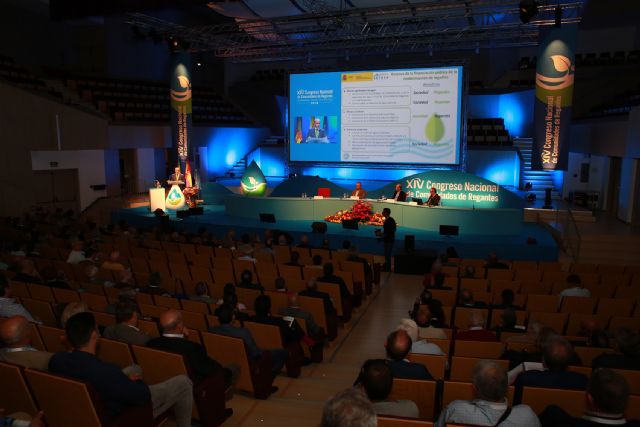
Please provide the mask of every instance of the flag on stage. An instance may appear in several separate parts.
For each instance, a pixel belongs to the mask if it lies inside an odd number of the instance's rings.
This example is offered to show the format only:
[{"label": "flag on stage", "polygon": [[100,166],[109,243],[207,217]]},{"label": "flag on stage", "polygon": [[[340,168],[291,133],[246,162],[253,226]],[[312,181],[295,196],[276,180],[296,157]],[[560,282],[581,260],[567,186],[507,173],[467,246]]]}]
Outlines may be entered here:
[{"label": "flag on stage", "polygon": [[192,172],[191,169],[190,165],[189,160],[186,161],[185,176],[185,184],[186,188],[189,188],[193,186]]},{"label": "flag on stage", "polygon": [[296,121],[296,128],[295,141],[297,144],[301,143],[303,139],[302,130],[302,118],[298,117]]}]

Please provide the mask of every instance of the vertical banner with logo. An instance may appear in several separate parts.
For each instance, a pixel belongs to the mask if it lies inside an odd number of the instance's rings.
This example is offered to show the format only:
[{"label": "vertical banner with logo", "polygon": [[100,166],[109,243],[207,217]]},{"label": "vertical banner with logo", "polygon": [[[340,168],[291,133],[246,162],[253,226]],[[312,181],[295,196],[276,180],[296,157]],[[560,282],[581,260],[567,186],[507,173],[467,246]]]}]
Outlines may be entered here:
[{"label": "vertical banner with logo", "polygon": [[568,140],[571,121],[575,66],[575,53],[577,25],[565,25],[542,30],[541,41],[538,51],[536,73],[536,84],[534,112],[534,134],[532,160],[532,170],[566,170],[568,161]]},{"label": "vertical banner with logo", "polygon": [[190,54],[187,52],[172,52],[172,58],[171,71],[172,69],[170,96],[171,100],[171,123],[173,144],[176,148],[181,170],[185,171],[188,154],[189,140],[191,136],[192,126],[192,92],[190,71],[191,61]]}]

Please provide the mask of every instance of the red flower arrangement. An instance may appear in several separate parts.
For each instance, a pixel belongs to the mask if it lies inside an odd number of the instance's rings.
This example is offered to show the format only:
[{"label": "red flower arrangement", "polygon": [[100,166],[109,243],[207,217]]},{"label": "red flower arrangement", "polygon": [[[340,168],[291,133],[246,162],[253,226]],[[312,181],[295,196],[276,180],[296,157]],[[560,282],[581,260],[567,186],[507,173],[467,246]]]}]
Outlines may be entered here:
[{"label": "red flower arrangement", "polygon": [[383,225],[384,219],[380,213],[373,213],[371,203],[359,200],[353,204],[350,210],[341,210],[332,215],[325,217],[325,221],[335,223],[339,223],[343,220],[349,220],[356,219],[361,223],[367,225]]}]

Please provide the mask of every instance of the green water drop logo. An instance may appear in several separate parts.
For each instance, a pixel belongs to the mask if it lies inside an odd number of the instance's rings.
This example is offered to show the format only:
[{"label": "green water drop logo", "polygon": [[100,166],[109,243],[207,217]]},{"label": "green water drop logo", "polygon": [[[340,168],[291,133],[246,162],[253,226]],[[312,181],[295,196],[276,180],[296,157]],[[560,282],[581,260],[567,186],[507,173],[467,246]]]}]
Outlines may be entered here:
[{"label": "green water drop logo", "polygon": [[426,138],[429,142],[436,143],[440,141],[443,137],[445,132],[445,127],[443,121],[437,114],[433,114],[428,120],[425,129],[425,134]]},{"label": "green water drop logo", "polygon": [[247,168],[241,180],[241,187],[243,194],[253,196],[263,196],[266,191],[266,178],[257,164],[254,159]]}]

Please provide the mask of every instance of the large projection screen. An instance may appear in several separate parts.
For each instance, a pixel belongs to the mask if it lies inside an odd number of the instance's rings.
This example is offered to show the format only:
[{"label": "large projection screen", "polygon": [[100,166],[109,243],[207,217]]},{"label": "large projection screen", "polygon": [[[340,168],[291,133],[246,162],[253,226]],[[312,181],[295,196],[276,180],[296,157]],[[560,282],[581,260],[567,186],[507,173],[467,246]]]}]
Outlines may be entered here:
[{"label": "large projection screen", "polygon": [[460,164],[463,66],[448,67],[362,71],[353,71],[293,74],[289,75],[289,160],[293,162],[330,162],[449,165]]}]

